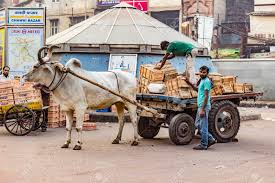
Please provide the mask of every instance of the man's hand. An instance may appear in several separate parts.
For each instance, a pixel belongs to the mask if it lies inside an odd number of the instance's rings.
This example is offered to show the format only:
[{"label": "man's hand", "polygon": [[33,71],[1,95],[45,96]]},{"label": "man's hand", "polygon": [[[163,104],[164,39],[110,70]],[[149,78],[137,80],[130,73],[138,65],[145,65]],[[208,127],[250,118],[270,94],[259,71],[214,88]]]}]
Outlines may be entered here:
[{"label": "man's hand", "polygon": [[200,118],[204,118],[206,113],[205,109],[200,109],[200,110],[199,114]]},{"label": "man's hand", "polygon": [[156,64],[154,68],[155,69],[161,70],[159,69],[161,69],[163,64],[161,63],[163,62],[160,62]]}]

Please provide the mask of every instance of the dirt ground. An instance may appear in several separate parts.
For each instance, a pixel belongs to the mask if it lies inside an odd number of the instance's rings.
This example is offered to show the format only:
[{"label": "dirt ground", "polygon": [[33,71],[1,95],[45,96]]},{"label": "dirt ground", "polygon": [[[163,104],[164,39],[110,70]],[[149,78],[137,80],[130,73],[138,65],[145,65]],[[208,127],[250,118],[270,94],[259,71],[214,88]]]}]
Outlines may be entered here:
[{"label": "dirt ground", "polygon": [[[191,144],[186,146],[176,146],[169,141],[167,129],[162,129],[156,139],[152,140],[140,139],[140,146],[134,147],[130,146],[133,135],[133,130],[131,124],[126,124],[124,130],[122,143],[118,145],[112,145],[111,142],[115,136],[118,128],[117,124],[98,124],[98,130],[88,132],[84,132],[84,141],[83,150],[79,151],[73,151],[72,148],[76,141],[75,137],[73,143],[70,149],[61,149],[60,147],[65,139],[65,129],[49,129],[47,133],[34,132],[27,136],[21,137],[16,137],[9,134],[2,126],[0,130],[0,183],[114,183],[199,183],[203,182],[220,183],[275,183],[275,122],[271,120],[260,120],[243,122],[238,136],[239,142],[223,144],[216,144],[207,151],[195,151],[191,148],[200,141],[194,139]],[[268,113],[265,109],[261,111]],[[75,130],[73,136],[76,137]]]}]

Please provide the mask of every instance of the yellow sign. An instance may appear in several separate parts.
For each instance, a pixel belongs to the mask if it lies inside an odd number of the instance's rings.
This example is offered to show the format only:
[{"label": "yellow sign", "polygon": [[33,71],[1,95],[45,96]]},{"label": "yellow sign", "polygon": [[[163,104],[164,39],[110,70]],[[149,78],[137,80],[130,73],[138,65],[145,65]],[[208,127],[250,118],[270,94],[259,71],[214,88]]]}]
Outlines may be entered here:
[{"label": "yellow sign", "polygon": [[3,28],[1,29],[0,30],[0,62],[1,70],[5,64],[5,29]]}]

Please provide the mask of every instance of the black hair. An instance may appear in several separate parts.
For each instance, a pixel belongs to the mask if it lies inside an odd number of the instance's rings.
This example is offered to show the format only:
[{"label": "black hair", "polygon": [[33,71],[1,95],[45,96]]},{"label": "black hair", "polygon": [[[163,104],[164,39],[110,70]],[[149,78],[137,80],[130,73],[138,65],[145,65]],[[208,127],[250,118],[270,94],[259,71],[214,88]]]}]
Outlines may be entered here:
[{"label": "black hair", "polygon": [[8,68],[10,71],[10,67],[8,66],[4,66],[2,70],[5,70],[3,69]]},{"label": "black hair", "polygon": [[166,49],[169,44],[169,42],[167,41],[162,41],[160,44],[160,46],[162,50],[166,50]]},{"label": "black hair", "polygon": [[208,74],[209,72],[209,68],[207,66],[203,66],[199,68],[201,69],[199,70],[206,70]]}]

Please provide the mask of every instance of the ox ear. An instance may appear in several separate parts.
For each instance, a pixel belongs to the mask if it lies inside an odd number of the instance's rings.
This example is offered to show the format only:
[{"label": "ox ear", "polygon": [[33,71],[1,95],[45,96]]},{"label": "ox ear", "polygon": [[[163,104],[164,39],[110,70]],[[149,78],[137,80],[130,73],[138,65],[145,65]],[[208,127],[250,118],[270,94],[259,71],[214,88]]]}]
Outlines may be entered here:
[{"label": "ox ear", "polygon": [[80,60],[74,58],[72,59],[71,59],[67,62],[65,66],[71,68],[71,67],[76,68],[74,67],[81,68],[82,66]]},{"label": "ox ear", "polygon": [[60,63],[56,63],[55,62],[54,67],[59,69],[61,72],[62,70],[64,67],[65,66]]}]

